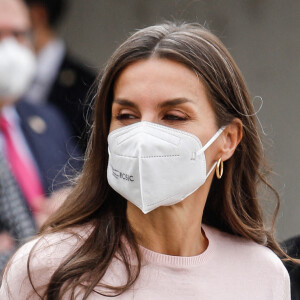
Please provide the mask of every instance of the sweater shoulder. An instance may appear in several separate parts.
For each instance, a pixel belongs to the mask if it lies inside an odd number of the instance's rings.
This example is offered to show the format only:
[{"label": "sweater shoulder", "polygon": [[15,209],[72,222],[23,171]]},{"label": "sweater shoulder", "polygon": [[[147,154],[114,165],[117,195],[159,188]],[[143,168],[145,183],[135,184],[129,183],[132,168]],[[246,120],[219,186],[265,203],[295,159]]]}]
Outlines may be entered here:
[{"label": "sweater shoulder", "polygon": [[53,274],[62,262],[66,259],[81,245],[86,233],[82,234],[75,231],[71,231],[69,232],[48,234],[35,238],[18,249],[18,250],[10,260],[4,272],[2,284],[0,291],[0,299],[18,299],[18,295],[22,294],[30,299],[40,299],[38,295],[34,292],[33,286],[38,292],[43,292]]},{"label": "sweater shoulder", "polygon": [[286,270],[281,260],[272,250],[265,246],[259,244],[255,242],[242,237],[233,235],[219,230],[211,227],[206,226],[208,233],[212,238],[218,249],[222,249],[223,256],[233,256],[234,259],[244,264],[255,265],[263,267],[266,270],[275,271],[283,274]]}]

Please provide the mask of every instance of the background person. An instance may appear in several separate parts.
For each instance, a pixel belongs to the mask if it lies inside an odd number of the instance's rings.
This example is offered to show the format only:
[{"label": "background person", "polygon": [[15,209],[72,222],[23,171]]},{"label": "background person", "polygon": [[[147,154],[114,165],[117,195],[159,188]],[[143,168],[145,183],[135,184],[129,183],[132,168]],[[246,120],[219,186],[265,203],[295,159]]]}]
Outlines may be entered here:
[{"label": "background person", "polygon": [[[0,268],[2,268],[8,256],[17,246],[34,233],[37,229],[62,201],[59,196],[68,183],[64,175],[64,167],[70,159],[70,155],[80,156],[79,152],[72,141],[72,133],[57,110],[50,105],[36,106],[19,100],[27,88],[34,75],[35,69],[35,59],[31,48],[29,15],[26,7],[22,1],[14,0],[0,0],[0,146],[1,166],[5,169],[1,169],[0,218],[1,245],[7,245],[4,249],[0,249]],[[80,162],[72,162],[73,168],[80,168]],[[53,194],[54,189],[58,194]]]},{"label": "background person", "polygon": [[[290,276],[291,286],[291,294],[292,300],[300,300],[300,266],[296,264],[290,262],[286,262],[285,264]],[[300,236],[295,236],[283,242],[283,246],[287,249],[287,254],[292,257],[299,259],[300,259]]]},{"label": "background person", "polygon": [[37,54],[37,71],[33,83],[25,96],[26,100],[32,103],[52,103],[62,112],[73,129],[75,134],[79,139],[79,143],[83,150],[86,146],[89,117],[88,110],[93,97],[93,92],[91,87],[95,79],[95,75],[91,69],[75,57],[71,55],[64,42],[57,34],[55,27],[62,18],[68,6],[68,1],[64,0],[25,0],[29,7],[32,24],[33,39],[35,50]]},{"label": "background person", "polygon": [[163,24],[140,30],[127,39],[114,53],[108,63],[101,81],[95,109],[93,130],[83,171],[76,187],[60,209],[46,224],[40,237],[21,248],[17,253],[6,270],[0,293],[2,297],[18,293],[38,299],[37,292],[43,297],[58,299],[76,298],[87,299],[102,299],[116,294],[121,299],[238,299],[290,299],[290,285],[288,273],[274,252],[285,255],[266,226],[257,195],[257,184],[264,183],[263,152],[251,101],[244,81],[234,61],[223,45],[213,34],[196,25]]}]

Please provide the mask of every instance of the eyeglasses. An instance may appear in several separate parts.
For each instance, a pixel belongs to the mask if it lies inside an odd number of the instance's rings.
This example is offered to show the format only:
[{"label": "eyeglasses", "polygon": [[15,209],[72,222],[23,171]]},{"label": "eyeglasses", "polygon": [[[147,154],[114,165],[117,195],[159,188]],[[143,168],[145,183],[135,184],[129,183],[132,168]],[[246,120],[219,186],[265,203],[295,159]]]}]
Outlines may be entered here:
[{"label": "eyeglasses", "polygon": [[32,34],[31,30],[0,30],[0,40],[7,37],[13,37],[19,41],[32,40]]}]

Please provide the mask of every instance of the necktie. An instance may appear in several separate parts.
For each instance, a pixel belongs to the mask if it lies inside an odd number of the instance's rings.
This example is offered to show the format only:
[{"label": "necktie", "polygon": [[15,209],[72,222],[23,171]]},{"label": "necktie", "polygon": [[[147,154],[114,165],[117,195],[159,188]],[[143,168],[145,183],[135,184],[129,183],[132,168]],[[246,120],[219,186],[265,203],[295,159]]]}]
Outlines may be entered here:
[{"label": "necktie", "polygon": [[29,205],[34,212],[39,211],[42,202],[43,190],[42,186],[37,173],[34,166],[30,160],[22,157],[16,149],[11,135],[11,125],[4,117],[0,115],[0,129],[4,137],[7,157],[11,167],[13,173]]}]

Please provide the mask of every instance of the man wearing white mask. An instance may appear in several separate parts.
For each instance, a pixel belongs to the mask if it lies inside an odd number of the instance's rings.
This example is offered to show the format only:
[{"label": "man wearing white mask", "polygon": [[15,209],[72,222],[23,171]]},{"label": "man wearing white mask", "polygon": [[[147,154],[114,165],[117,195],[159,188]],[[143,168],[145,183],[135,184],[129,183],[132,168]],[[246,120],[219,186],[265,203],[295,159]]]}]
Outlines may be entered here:
[{"label": "man wearing white mask", "polygon": [[[34,106],[22,101],[18,101],[28,87],[35,73],[35,58],[31,48],[29,15],[26,7],[22,1],[16,0],[0,0],[0,153],[6,160],[7,165],[18,187],[20,196],[28,208],[29,214],[38,227],[51,212],[47,198],[53,190],[59,189],[66,180],[60,171],[69,160],[70,154],[75,156],[80,155],[70,140],[71,134],[60,114],[52,106]],[[3,250],[7,251],[19,242],[13,239],[20,239],[19,235],[15,234],[15,229],[6,224],[5,212],[1,211],[0,220],[0,243],[8,246]],[[10,201],[6,193],[0,193],[0,197],[6,196],[5,201]],[[22,235],[21,240],[27,237]],[[6,188],[4,183],[2,190]]]}]

